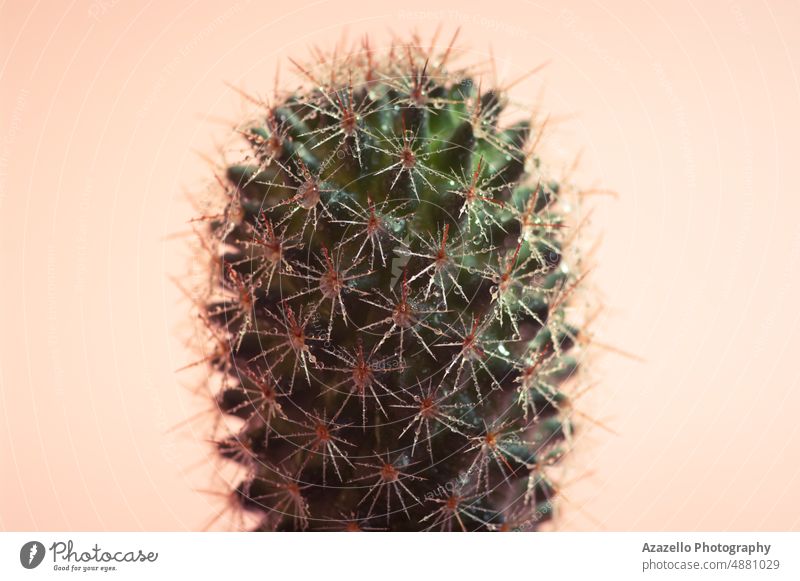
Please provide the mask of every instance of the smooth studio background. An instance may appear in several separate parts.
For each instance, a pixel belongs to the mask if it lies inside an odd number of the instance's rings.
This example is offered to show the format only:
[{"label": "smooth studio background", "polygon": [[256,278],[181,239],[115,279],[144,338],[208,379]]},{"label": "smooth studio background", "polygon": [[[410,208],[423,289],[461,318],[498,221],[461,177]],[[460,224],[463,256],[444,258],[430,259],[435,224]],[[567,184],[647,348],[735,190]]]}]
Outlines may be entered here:
[{"label": "smooth studio background", "polygon": [[415,28],[428,37],[440,21],[447,37],[460,25],[462,43],[484,57],[491,48],[507,80],[550,58],[551,65],[514,89],[517,98],[530,100],[545,86],[545,104],[556,116],[569,116],[547,142],[553,150],[584,151],[580,175],[586,184],[614,188],[621,196],[596,200],[593,228],[604,236],[593,278],[606,306],[596,339],[639,355],[643,363],[601,352],[593,368],[599,383],[584,405],[619,435],[593,429],[584,433],[572,461],[576,474],[592,473],[567,487],[560,529],[800,529],[800,410],[798,304],[800,293],[799,51],[797,2],[728,1],[468,2],[439,1],[151,2],[85,0],[69,2],[4,2],[0,19],[0,529],[194,530],[204,526],[225,502],[198,489],[220,489],[201,441],[207,432],[203,420],[168,431],[206,405],[191,395],[193,376],[173,373],[193,357],[183,348],[188,307],[167,277],[184,269],[186,250],[176,233],[185,232],[193,212],[181,192],[196,189],[209,177],[209,168],[194,151],[211,154],[243,107],[225,81],[264,93],[271,90],[276,62],[289,80],[287,56],[304,57],[311,43],[329,47],[347,29],[354,40],[368,30],[377,45]]}]

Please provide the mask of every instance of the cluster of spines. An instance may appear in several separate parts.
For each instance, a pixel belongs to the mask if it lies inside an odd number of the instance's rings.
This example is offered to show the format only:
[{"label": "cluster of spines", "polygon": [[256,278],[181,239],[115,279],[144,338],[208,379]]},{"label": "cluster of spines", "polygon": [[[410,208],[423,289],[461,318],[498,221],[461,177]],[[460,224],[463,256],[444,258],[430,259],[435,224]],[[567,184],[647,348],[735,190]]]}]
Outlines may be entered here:
[{"label": "cluster of spines", "polygon": [[369,48],[297,68],[313,86],[264,105],[258,120],[241,128],[251,152],[220,179],[228,201],[203,234],[217,277],[202,312],[217,347],[208,361],[225,383],[215,398],[223,413],[242,419],[241,428],[218,441],[219,454],[240,464],[246,471],[234,494],[241,506],[264,514],[261,528],[272,530],[472,530],[533,529],[551,516],[557,487],[548,474],[567,450],[572,433],[568,399],[560,387],[576,371],[579,332],[566,321],[566,307],[581,279],[566,266],[567,218],[559,206],[563,185],[544,176],[535,148],[541,137],[528,121],[500,127],[507,96],[500,90],[482,91],[473,70],[446,71],[453,43],[441,54],[416,42],[393,45],[381,59]]}]

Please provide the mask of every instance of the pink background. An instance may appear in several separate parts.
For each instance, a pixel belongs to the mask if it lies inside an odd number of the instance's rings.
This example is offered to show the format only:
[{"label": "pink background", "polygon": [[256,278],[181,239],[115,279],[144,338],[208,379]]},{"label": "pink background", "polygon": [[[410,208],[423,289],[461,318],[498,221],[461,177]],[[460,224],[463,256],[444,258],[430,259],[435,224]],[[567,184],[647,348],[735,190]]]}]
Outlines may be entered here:
[{"label": "pink background", "polygon": [[797,2],[692,1],[494,2],[480,4],[448,1],[136,2],[126,0],[14,1],[0,7],[0,499],[0,529],[196,530],[224,506],[222,498],[201,491],[224,489],[203,443],[209,419],[168,430],[208,405],[191,394],[197,375],[173,373],[193,357],[183,348],[188,306],[166,276],[182,272],[187,253],[180,237],[193,213],[182,192],[200,188],[210,171],[196,152],[212,155],[242,111],[242,101],[224,82],[269,92],[278,60],[288,81],[287,56],[304,57],[311,43],[329,47],[347,29],[352,39],[368,31],[377,45],[415,28],[428,37],[439,21],[448,36],[459,25],[463,42],[480,58],[491,48],[507,80],[550,58],[544,72],[514,88],[518,99],[531,101],[544,85],[544,102],[555,116],[565,118],[546,144],[552,151],[584,149],[580,179],[620,192],[619,199],[596,198],[593,228],[604,236],[593,278],[606,306],[595,338],[640,356],[642,362],[600,352],[592,370],[599,382],[583,406],[617,433],[585,429],[571,462],[577,480],[566,487],[558,529],[661,530],[800,529],[800,388],[798,384],[800,268],[799,57]]}]

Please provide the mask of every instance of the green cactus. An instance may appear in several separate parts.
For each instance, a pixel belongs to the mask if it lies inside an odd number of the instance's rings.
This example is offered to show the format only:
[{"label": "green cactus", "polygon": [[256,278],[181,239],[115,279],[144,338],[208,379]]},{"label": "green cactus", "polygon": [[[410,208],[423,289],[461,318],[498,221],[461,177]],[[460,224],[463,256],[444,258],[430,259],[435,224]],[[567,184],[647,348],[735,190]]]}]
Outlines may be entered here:
[{"label": "green cactus", "polygon": [[562,198],[567,187],[545,175],[536,150],[541,128],[524,121],[508,125],[500,120],[509,100],[503,89],[482,90],[474,69],[448,71],[453,46],[441,52],[411,44],[395,44],[382,57],[367,48],[298,68],[310,86],[264,105],[258,120],[242,127],[249,154],[219,178],[227,196],[224,212],[209,221],[202,235],[205,248],[213,249],[214,286],[203,304],[202,315],[219,347],[208,359],[215,376],[224,380],[215,400],[223,413],[242,419],[241,429],[218,440],[219,454],[240,464],[246,473],[233,494],[240,506],[263,516],[259,530],[530,530],[551,517],[557,488],[547,472],[567,451],[573,429],[563,383],[577,368],[579,332],[566,321],[565,308],[581,279],[563,260],[572,239]]}]

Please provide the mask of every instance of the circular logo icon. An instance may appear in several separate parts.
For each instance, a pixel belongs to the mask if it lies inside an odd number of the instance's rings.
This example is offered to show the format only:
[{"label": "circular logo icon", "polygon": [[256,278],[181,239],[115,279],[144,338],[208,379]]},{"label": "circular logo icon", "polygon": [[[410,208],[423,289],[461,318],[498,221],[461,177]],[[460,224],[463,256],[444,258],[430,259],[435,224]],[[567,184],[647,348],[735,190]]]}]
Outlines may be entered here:
[{"label": "circular logo icon", "polygon": [[43,543],[36,541],[30,541],[23,545],[20,551],[20,561],[23,567],[27,569],[32,569],[40,565],[44,558],[46,552]]}]

